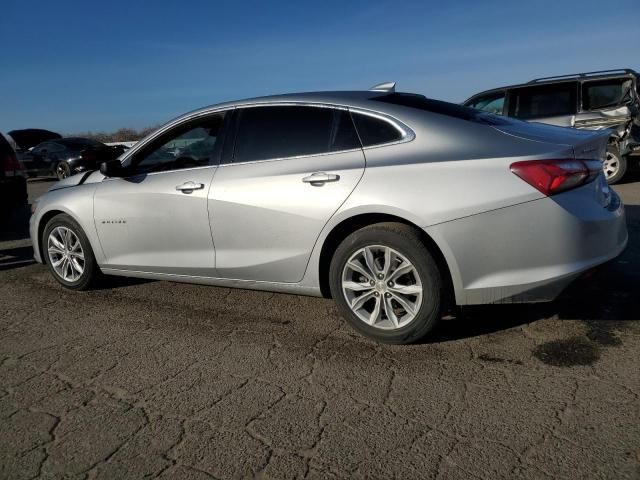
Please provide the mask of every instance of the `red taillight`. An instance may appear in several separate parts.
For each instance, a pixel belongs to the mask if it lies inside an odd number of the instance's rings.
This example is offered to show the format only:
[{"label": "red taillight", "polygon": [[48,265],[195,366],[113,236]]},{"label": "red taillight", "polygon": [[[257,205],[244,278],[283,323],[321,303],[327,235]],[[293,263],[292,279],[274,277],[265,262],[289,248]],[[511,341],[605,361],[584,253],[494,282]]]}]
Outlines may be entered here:
[{"label": "red taillight", "polygon": [[5,158],[2,165],[5,175],[15,175],[20,174],[22,169],[20,164],[17,159],[16,155],[13,153],[8,153]]},{"label": "red taillight", "polygon": [[512,172],[543,193],[548,196],[572,189],[585,184],[595,179],[602,170],[602,163],[596,160],[558,159],[560,160],[535,160],[518,162],[511,164],[510,168]]}]

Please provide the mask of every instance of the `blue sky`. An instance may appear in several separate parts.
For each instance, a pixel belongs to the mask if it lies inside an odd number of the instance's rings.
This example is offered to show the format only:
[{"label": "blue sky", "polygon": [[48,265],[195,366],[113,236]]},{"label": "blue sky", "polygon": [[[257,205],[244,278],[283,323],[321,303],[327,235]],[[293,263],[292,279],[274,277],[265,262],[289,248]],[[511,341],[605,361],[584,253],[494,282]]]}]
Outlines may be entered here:
[{"label": "blue sky", "polygon": [[0,12],[0,131],[30,127],[48,128],[63,133],[113,130],[123,126],[137,128],[159,124],[188,110],[220,101],[292,91],[362,89],[386,80],[397,80],[399,90],[416,92],[444,100],[461,101],[477,91],[542,76],[619,67],[640,68],[640,0],[474,1],[361,1],[286,2],[273,0],[257,2],[173,1],[50,1],[4,0]]}]

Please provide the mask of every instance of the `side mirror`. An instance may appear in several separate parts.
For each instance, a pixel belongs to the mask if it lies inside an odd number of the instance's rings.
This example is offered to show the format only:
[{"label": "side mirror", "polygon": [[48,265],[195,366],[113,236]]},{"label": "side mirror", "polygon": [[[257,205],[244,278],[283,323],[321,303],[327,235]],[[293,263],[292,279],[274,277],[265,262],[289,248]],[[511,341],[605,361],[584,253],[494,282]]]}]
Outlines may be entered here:
[{"label": "side mirror", "polygon": [[125,175],[125,169],[122,165],[120,161],[116,159],[117,160],[111,160],[104,162],[100,163],[100,172],[107,177],[121,177]]}]

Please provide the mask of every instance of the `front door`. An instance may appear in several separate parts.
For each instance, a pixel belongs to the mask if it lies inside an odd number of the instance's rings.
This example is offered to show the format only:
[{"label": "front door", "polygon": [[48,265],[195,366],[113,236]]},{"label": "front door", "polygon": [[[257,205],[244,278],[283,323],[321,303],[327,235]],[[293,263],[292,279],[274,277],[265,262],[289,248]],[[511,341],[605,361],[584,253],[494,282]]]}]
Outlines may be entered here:
[{"label": "front door", "polygon": [[209,213],[216,250],[216,266],[219,277],[234,279],[280,282],[297,282],[302,279],[312,250],[320,232],[334,213],[350,195],[364,172],[365,160],[358,138],[348,111],[317,106],[265,106],[237,109],[237,131],[233,158],[221,165],[216,173],[209,196]]},{"label": "front door", "polygon": [[183,275],[215,276],[215,253],[207,213],[207,197],[217,166],[217,154],[222,137],[225,114],[221,113],[176,126],[136,153],[124,163],[128,175],[123,178],[105,178],[98,187],[94,199],[94,220],[103,252],[106,258],[105,267],[126,270]]}]

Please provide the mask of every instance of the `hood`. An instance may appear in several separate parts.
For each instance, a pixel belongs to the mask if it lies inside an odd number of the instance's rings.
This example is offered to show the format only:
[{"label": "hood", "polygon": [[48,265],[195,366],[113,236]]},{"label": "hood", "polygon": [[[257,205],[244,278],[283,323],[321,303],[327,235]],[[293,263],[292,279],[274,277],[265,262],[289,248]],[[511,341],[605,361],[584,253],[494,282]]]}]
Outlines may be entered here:
[{"label": "hood", "polygon": [[48,140],[62,138],[61,134],[42,129],[23,129],[19,130],[13,130],[8,133],[15,142],[20,150],[27,150],[43,142]]},{"label": "hood", "polygon": [[89,173],[85,172],[79,173],[57,182],[52,185],[48,190],[49,192],[65,188],[73,187],[78,185],[83,184],[97,183],[102,181],[106,177],[98,171],[94,171]]}]

